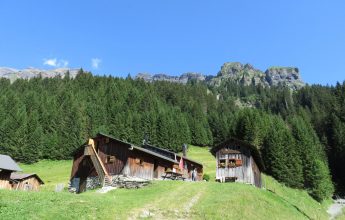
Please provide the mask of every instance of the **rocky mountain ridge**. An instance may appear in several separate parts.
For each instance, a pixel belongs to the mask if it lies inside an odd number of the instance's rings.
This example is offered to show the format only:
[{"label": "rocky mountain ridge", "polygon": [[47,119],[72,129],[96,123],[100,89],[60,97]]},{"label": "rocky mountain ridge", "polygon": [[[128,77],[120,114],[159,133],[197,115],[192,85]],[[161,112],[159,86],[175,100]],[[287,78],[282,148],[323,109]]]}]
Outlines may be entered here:
[{"label": "rocky mountain ridge", "polygon": [[[141,73],[137,74],[135,78],[144,80],[148,82],[161,81],[166,81],[176,83],[186,84],[191,81],[203,82],[209,85],[219,87],[223,82],[232,81],[244,85],[262,85],[263,87],[280,86],[286,86],[294,90],[302,88],[305,84],[302,80],[298,68],[294,67],[270,67],[264,72],[255,68],[249,64],[244,64],[237,62],[228,62],[223,64],[219,72],[215,76],[209,75],[204,75],[200,73],[192,72],[183,73],[181,76],[172,76],[165,74],[157,74]],[[74,78],[80,69],[60,68],[47,70],[34,68],[28,68],[21,70],[5,67],[0,67],[0,78],[6,78],[11,80],[12,82],[19,78],[24,79],[30,79],[36,77],[50,78],[58,76],[64,77],[66,72],[69,71],[70,77]]]},{"label": "rocky mountain ridge", "polygon": [[20,70],[12,68],[4,67],[0,67],[0,78],[5,78],[10,79],[11,83],[17,79],[29,79],[41,76],[43,78],[52,78],[58,76],[64,77],[67,71],[68,72],[69,70],[70,76],[70,77],[74,78],[77,74],[79,70],[80,69],[60,68],[48,70],[33,68],[28,68]]},{"label": "rocky mountain ridge", "polygon": [[149,82],[158,81],[166,81],[185,84],[193,80],[197,81],[204,82],[212,86],[220,86],[224,82],[229,81],[233,81],[243,85],[262,85],[263,87],[278,86],[286,86],[294,90],[302,88],[305,84],[302,80],[298,68],[294,67],[270,67],[264,72],[260,70],[256,69],[250,64],[242,64],[238,62],[227,62],[226,64],[225,62],[216,76],[206,76],[200,73],[188,72],[190,73],[185,73],[180,76],[170,76],[166,74],[156,74],[152,75],[147,73],[141,73],[137,74],[136,79],[142,79]]}]

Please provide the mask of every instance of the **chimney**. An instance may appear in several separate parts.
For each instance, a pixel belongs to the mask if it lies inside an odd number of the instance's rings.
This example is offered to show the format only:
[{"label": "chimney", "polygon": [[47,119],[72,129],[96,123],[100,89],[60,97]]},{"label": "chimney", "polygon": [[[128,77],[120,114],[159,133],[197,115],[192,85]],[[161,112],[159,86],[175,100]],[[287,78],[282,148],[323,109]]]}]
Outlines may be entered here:
[{"label": "chimney", "polygon": [[187,144],[183,144],[182,146],[183,156],[185,156],[186,158],[187,154]]}]

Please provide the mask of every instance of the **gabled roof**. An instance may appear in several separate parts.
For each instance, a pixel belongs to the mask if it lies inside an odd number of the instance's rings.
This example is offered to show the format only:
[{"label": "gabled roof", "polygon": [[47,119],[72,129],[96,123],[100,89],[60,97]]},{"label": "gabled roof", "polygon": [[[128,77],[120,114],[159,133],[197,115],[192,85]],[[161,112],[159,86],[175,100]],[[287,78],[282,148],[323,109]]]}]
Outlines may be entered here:
[{"label": "gabled roof", "polygon": [[202,164],[201,163],[184,156],[181,156],[171,151],[155,146],[147,144],[146,144],[144,145],[143,146],[143,147],[152,151],[155,151],[160,154],[165,155],[169,155],[169,157],[171,157],[175,158],[175,156],[179,158],[181,158],[181,157],[185,160],[189,161],[202,166]]},{"label": "gabled roof", "polygon": [[260,170],[264,170],[265,169],[261,154],[258,148],[255,146],[247,142],[239,140],[235,138],[231,138],[220,144],[215,146],[210,150],[213,155],[215,155],[217,151],[223,148],[224,147],[231,145],[236,145],[248,148],[250,151],[256,163],[260,169]]},{"label": "gabled roof", "polygon": [[161,148],[153,145],[147,144],[146,143],[142,145],[142,148],[144,148],[157,153],[172,159],[175,160],[176,156],[175,158],[175,153],[166,149]]},{"label": "gabled roof", "polygon": [[0,154],[0,170],[18,171],[22,171],[22,170],[10,156],[6,155],[4,155]]},{"label": "gabled roof", "polygon": [[185,160],[192,162],[199,165],[203,166],[203,164],[197,161],[196,161],[184,156],[176,155],[177,157],[181,157]]},{"label": "gabled roof", "polygon": [[108,137],[109,138],[116,141],[124,144],[127,145],[133,149],[135,149],[137,150],[151,155],[157,157],[177,164],[178,163],[177,161],[162,155],[154,152],[147,149],[142,148],[130,143],[121,140],[116,138],[111,135],[109,135],[101,132],[97,134],[97,137],[100,136]]},{"label": "gabled roof", "polygon": [[36,177],[38,181],[42,184],[44,184],[44,183],[37,174],[33,173],[33,174],[15,173],[11,173],[10,179],[13,180],[24,180],[31,177]]},{"label": "gabled roof", "polygon": [[[142,152],[144,152],[146,153],[165,160],[178,164],[178,162],[179,161],[175,160],[175,156],[180,158],[181,156],[180,156],[175,153],[165,149],[155,146],[147,144],[146,144],[141,147],[139,147],[135,145],[125,141],[118,139],[111,135],[100,132],[100,133],[97,134],[97,136],[103,136],[107,137],[116,141],[127,145],[132,148]],[[202,163],[195,161],[186,157],[182,156],[183,159],[187,160],[196,164],[203,166]]]}]

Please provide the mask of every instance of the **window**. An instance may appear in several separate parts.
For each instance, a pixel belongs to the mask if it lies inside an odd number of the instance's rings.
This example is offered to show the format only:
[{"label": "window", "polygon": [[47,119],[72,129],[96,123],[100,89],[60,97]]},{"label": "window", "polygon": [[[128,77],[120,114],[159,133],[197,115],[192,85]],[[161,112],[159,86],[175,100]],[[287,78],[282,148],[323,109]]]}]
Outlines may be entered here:
[{"label": "window", "polygon": [[218,165],[219,168],[225,168],[226,164],[226,160],[224,159],[220,159]]},{"label": "window", "polygon": [[145,165],[144,164],[144,161],[142,159],[138,158],[136,158],[135,161],[135,163],[141,166]]},{"label": "window", "polygon": [[115,156],[107,155],[106,158],[106,163],[114,163],[115,161]]},{"label": "window", "polygon": [[236,167],[236,159],[229,159],[228,166],[229,167],[231,168]]},{"label": "window", "polygon": [[242,166],[242,160],[240,159],[229,159],[228,163],[228,167],[231,168]]}]

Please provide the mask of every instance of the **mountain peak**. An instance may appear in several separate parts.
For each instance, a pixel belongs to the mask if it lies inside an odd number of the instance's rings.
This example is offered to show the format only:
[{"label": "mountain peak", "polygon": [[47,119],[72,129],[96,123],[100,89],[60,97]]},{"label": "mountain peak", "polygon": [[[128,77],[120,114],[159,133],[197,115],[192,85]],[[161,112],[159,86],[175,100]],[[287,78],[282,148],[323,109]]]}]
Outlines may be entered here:
[{"label": "mountain peak", "polygon": [[216,76],[206,76],[202,74],[193,72],[185,73],[180,76],[170,76],[166,74],[156,74],[152,75],[147,73],[140,73],[135,77],[138,79],[142,79],[149,82],[158,81],[166,81],[185,84],[191,80],[202,81],[212,86],[220,86],[223,82],[230,81],[236,82],[236,83],[248,86],[251,85],[260,85],[264,87],[277,86],[286,86],[294,90],[299,89],[305,85],[300,76],[299,69],[296,67],[270,67],[264,72],[255,68],[249,63],[245,64],[238,62],[227,62],[222,65],[220,70]]}]

